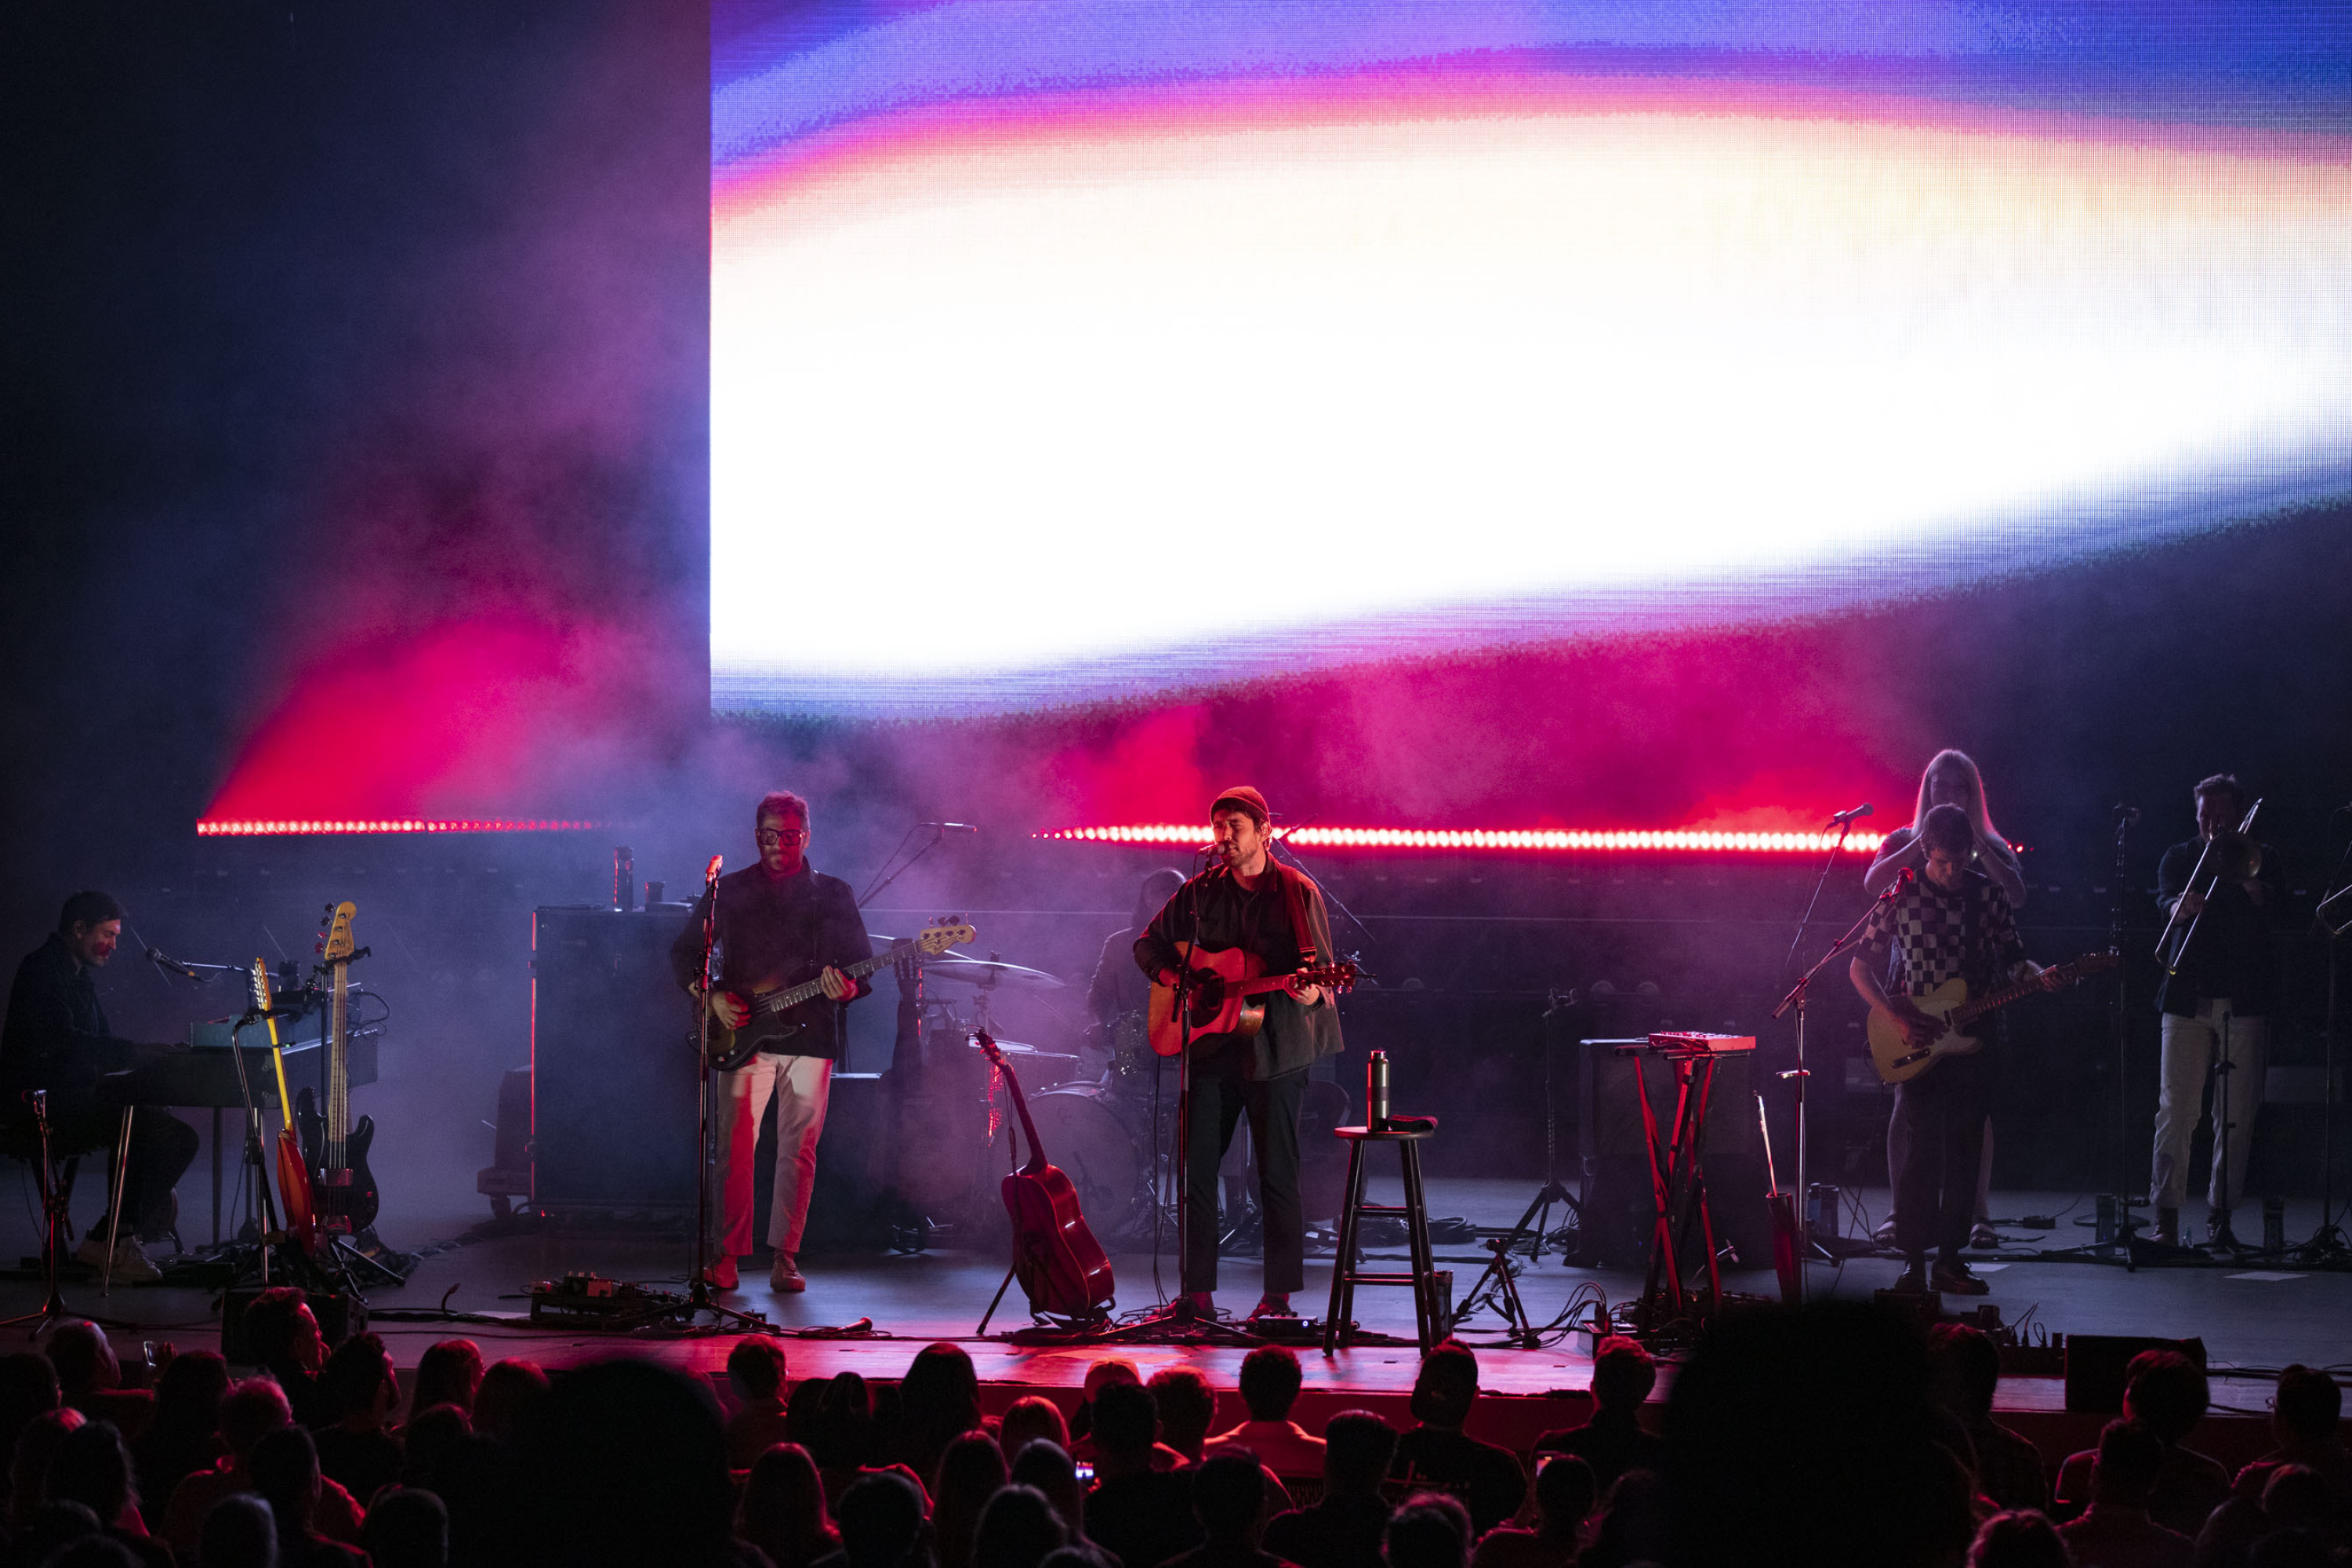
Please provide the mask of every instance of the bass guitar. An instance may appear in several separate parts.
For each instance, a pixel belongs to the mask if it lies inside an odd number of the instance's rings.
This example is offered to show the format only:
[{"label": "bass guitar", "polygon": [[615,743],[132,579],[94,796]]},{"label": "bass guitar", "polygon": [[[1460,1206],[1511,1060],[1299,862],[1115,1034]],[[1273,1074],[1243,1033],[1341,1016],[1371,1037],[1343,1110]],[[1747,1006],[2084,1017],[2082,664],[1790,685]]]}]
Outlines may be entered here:
[{"label": "bass guitar", "polygon": [[326,1105],[322,1115],[308,1087],[298,1095],[294,1121],[311,1193],[314,1240],[352,1236],[370,1227],[379,1212],[379,1191],[367,1162],[376,1128],[369,1116],[351,1122],[349,1095],[349,966],[368,951],[352,947],[352,923],[356,905],[347,900],[334,906],[321,952],[328,977],[329,1023],[326,1066]]},{"label": "bass guitar", "polygon": [[975,1044],[1003,1076],[1030,1152],[1025,1164],[1003,1177],[1000,1189],[1013,1227],[1013,1274],[1019,1279],[1034,1313],[1088,1320],[1101,1319],[1115,1301],[1112,1265],[1085,1221],[1076,1188],[1066,1173],[1047,1162],[1011,1064],[992,1038],[983,1031],[975,1033]]},{"label": "bass guitar", "polygon": [[[317,1233],[309,1168],[296,1131],[287,1084],[267,960],[257,956],[250,967],[248,987],[251,1005],[267,1025],[283,1125],[275,1147],[278,1179],[284,1209],[286,1236],[307,1252],[316,1251]],[[268,1205],[267,1182],[257,1181],[262,1189],[265,1209]]]},{"label": "bass guitar", "polygon": [[[792,1038],[812,1026],[816,1019],[789,1016],[793,1011],[824,996],[821,976],[786,986],[756,993],[744,999],[751,1014],[741,1027],[730,1027],[712,1011],[708,1039],[710,1066],[717,1070],[734,1070],[762,1050],[773,1052],[786,1048]],[[916,937],[895,942],[884,952],[841,968],[849,979],[859,979],[894,963],[909,953],[936,954],[977,939],[973,926],[958,921],[942,921],[926,929]]]},{"label": "bass guitar", "polygon": [[1269,976],[1260,957],[1240,949],[1195,949],[1188,942],[1176,943],[1180,962],[1185,964],[1191,976],[1182,1019],[1177,1014],[1176,987],[1154,982],[1150,989],[1147,1021],[1151,1049],[1161,1058],[1180,1055],[1187,1039],[1234,1034],[1253,1037],[1263,1026],[1265,1007],[1248,999],[1289,988],[1294,984],[1311,984],[1339,994],[1352,989],[1359,972],[1350,962]]},{"label": "bass guitar", "polygon": [[1867,1019],[1868,1044],[1874,1068],[1884,1082],[1896,1085],[1920,1074],[1946,1056],[1976,1052],[1982,1041],[1962,1031],[1977,1019],[1996,1009],[2046,989],[2046,976],[2056,975],[2061,985],[2070,985],[2093,973],[2118,966],[2122,959],[2113,952],[2086,953],[2040,976],[2015,983],[1970,1000],[1965,980],[1954,977],[1912,1003],[1937,1023],[1933,1037],[1917,1044],[1906,1040],[1893,1014],[1873,1006]]}]

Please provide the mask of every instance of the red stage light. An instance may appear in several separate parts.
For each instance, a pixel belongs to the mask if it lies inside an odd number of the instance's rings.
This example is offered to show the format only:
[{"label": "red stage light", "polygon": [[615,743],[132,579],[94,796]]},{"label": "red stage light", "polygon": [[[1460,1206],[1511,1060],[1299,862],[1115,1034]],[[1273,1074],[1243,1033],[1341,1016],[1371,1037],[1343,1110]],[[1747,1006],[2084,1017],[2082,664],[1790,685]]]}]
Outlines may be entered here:
[{"label": "red stage light", "polygon": [[195,824],[199,837],[316,836],[320,835],[444,833],[474,833],[588,830],[600,826],[591,821],[526,819],[273,820],[205,819]]},{"label": "red stage light", "polygon": [[[1465,829],[1307,826],[1277,835],[1306,848],[1400,848],[1479,852],[1822,853],[1836,841],[1835,834],[1818,832],[1717,830],[1704,828],[1591,830],[1580,829]],[[1038,838],[1127,844],[1200,844],[1207,830],[1202,825],[1149,824],[1043,830],[1032,836]],[[1846,848],[1874,853],[1885,836],[1854,832],[1845,838]]]}]

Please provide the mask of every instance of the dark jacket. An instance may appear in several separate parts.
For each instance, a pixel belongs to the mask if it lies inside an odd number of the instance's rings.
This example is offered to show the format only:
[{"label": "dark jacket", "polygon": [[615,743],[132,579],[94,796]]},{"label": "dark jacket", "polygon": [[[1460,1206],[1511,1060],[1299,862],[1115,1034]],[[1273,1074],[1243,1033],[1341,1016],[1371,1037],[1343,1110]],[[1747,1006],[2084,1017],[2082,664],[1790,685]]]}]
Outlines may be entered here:
[{"label": "dark jacket", "polygon": [[[1135,962],[1149,977],[1180,966],[1178,944],[1196,941],[1206,951],[1240,948],[1257,956],[1270,975],[1302,968],[1303,950],[1308,944],[1328,963],[1333,954],[1327,910],[1318,888],[1302,872],[1269,859],[1268,871],[1255,889],[1244,889],[1222,865],[1184,883],[1134,942]],[[1206,1037],[1195,1047],[1204,1053],[1241,1049],[1248,1052],[1245,1077],[1259,1080],[1298,1070],[1343,1048],[1335,1002],[1328,993],[1313,1007],[1303,1007],[1285,992],[1263,994],[1266,1016],[1259,1034],[1235,1047],[1233,1036]],[[1286,885],[1295,885],[1309,928],[1309,943],[1302,943],[1293,931]]]},{"label": "dark jacket", "polygon": [[133,1042],[113,1037],[89,972],[78,961],[63,937],[56,933],[22,961],[12,985],[5,1026],[0,1026],[0,1087],[12,1111],[19,1093],[38,1087],[69,1098],[85,1098],[94,1091],[99,1074],[131,1067],[138,1048]]},{"label": "dark jacket", "polygon": [[[757,864],[719,879],[717,934],[720,949],[719,987],[742,997],[813,979],[825,966],[845,966],[874,956],[871,942],[848,884],[806,867],[793,876],[773,880]],[[787,1054],[838,1059],[842,1050],[841,1009],[817,998],[793,1016],[809,1026],[789,1037]],[[702,950],[703,923],[710,895],[704,895],[672,945],[670,956],[674,977],[681,986],[693,984]],[[863,995],[872,989],[870,980],[859,982],[854,995]]]},{"label": "dark jacket", "polygon": [[[2236,1013],[2263,1017],[2273,1010],[2278,983],[2278,963],[2273,939],[2273,921],[2283,894],[2284,882],[2276,851],[2263,845],[2257,880],[2266,890],[2267,903],[2259,906],[2238,882],[2221,882],[2213,887],[2197,923],[2195,943],[2180,952],[2190,921],[2179,921],[2166,956],[2168,962],[2178,958],[2178,967],[2159,986],[2157,1004],[2163,1012],[2184,1016],[2194,1013],[2201,1001],[2226,996]],[[2200,837],[2169,847],[2160,860],[2158,879],[2160,911],[2168,918],[2172,905],[2187,889],[2205,844]]]}]

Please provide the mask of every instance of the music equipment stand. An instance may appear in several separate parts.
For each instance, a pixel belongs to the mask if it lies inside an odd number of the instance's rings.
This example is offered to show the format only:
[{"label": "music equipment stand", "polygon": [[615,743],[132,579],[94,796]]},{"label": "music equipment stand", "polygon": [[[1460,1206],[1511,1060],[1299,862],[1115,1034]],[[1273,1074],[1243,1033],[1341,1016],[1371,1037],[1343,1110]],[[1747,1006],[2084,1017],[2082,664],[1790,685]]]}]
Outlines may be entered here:
[{"label": "music equipment stand", "polygon": [[[1554,1047],[1548,1037],[1544,1043],[1546,1180],[1509,1234],[1485,1242],[1495,1257],[1464,1297],[1454,1318],[1456,1321],[1489,1304],[1505,1319],[1507,1337],[1534,1349],[1540,1337],[1523,1304],[1508,1263],[1508,1253],[1532,1234],[1528,1255],[1530,1263],[1538,1260],[1549,1228],[1549,1210],[1555,1204],[1565,1205],[1581,1235],[1584,1225],[1583,1207],[1561,1182],[1557,1167],[1556,1105],[1553,1084]],[[1546,1017],[1561,1009],[1565,999],[1555,994]],[[1480,1301],[1493,1281],[1494,1294]]]},{"label": "music equipment stand", "polygon": [[1674,1321],[1688,1320],[1700,1306],[1696,1293],[1685,1288],[1677,1252],[1695,1222],[1705,1243],[1708,1280],[1706,1310],[1711,1311],[1722,1298],[1719,1261],[1706,1187],[1702,1148],[1715,1064],[1724,1056],[1754,1051],[1753,1037],[1721,1037],[1664,1032],[1636,1044],[1614,1047],[1619,1055],[1653,1054],[1667,1063],[1675,1076],[1676,1101],[1671,1131],[1664,1137],[1647,1089],[1647,1075],[1637,1070],[1634,1076],[1642,1113],[1655,1207],[1651,1258],[1643,1297],[1636,1313],[1637,1326],[1652,1333]]},{"label": "music equipment stand", "polygon": [[64,1238],[69,1187],[56,1179],[51,1154],[51,1130],[47,1107],[47,1090],[37,1089],[28,1092],[38,1132],[38,1166],[45,1228],[43,1261],[47,1292],[43,1304],[34,1311],[0,1321],[0,1327],[28,1325],[35,1337],[58,1321],[82,1320],[93,1321],[105,1328],[130,1328],[128,1322],[71,1311],[64,1303],[58,1281],[58,1267]]}]

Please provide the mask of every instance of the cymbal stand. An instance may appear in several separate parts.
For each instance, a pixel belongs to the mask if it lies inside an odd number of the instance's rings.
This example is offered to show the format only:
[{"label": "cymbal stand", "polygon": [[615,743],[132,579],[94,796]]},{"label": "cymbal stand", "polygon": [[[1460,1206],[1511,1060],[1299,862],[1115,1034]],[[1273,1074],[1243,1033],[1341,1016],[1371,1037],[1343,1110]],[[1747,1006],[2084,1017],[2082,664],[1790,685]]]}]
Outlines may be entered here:
[{"label": "cymbal stand", "polygon": [[38,1174],[45,1226],[43,1260],[47,1291],[43,1304],[32,1312],[0,1321],[0,1328],[27,1325],[35,1337],[59,1321],[88,1320],[108,1328],[128,1328],[129,1323],[72,1311],[64,1303],[58,1281],[58,1268],[65,1239],[68,1188],[56,1180],[51,1151],[51,1132],[46,1089],[28,1091],[39,1136]]},{"label": "cymbal stand", "polygon": [[[1454,1319],[1457,1322],[1483,1306],[1491,1305],[1504,1317],[1507,1337],[1531,1349],[1539,1342],[1539,1334],[1522,1303],[1508,1261],[1509,1252],[1528,1240],[1529,1263],[1539,1259],[1549,1227],[1549,1211],[1555,1204],[1565,1205],[1581,1232],[1584,1211],[1559,1178],[1557,1164],[1557,1124],[1553,1077],[1556,1054],[1547,1030],[1544,1051],[1546,1181],[1507,1235],[1486,1242],[1494,1258],[1464,1297]],[[1574,998],[1555,993],[1550,998],[1546,1021],[1573,1005]],[[1495,1289],[1484,1302],[1480,1299],[1492,1280]]]}]

